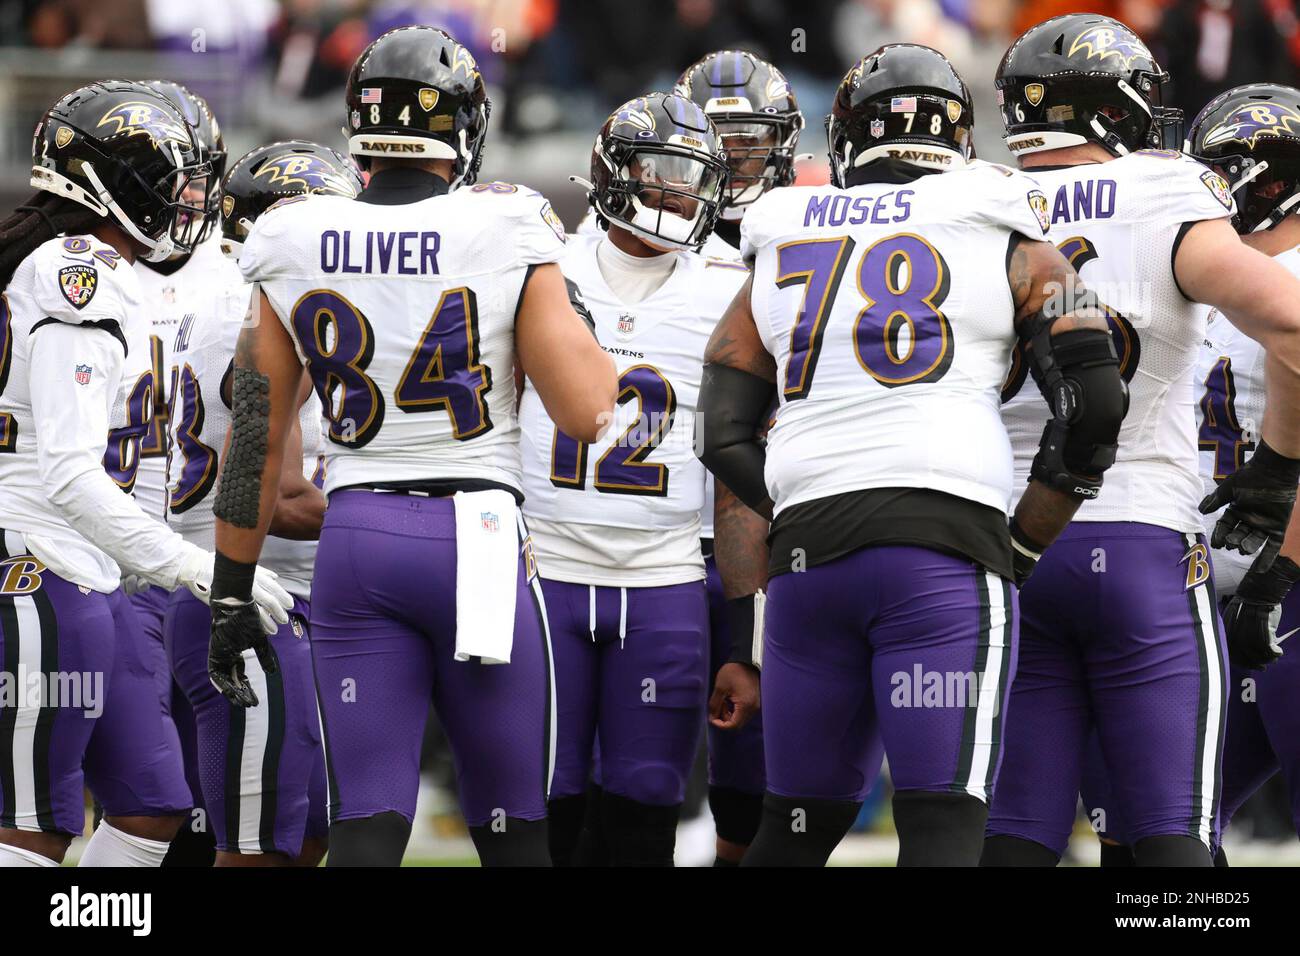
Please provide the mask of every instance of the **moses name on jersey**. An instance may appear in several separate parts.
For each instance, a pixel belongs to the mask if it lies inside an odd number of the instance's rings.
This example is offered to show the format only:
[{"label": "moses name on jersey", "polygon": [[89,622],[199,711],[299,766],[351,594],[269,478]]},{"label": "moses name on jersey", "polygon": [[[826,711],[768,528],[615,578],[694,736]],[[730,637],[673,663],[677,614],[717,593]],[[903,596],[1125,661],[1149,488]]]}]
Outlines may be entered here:
[{"label": "moses name on jersey", "polygon": [[[760,336],[776,363],[779,404],[767,442],[766,484],[774,503],[772,574],[788,570],[792,556],[778,538],[783,529],[804,542],[816,539],[840,554],[877,539],[887,523],[899,529],[890,540],[960,551],[989,568],[1010,572],[1005,520],[1012,480],[1010,447],[998,413],[998,391],[1016,341],[1015,308],[1007,278],[1008,249],[1014,235],[1041,240],[1046,228],[1044,198],[1030,179],[1003,167],[981,164],[956,171],[922,176],[908,183],[868,183],[847,188],[795,186],[773,191],[754,203],[741,225],[743,256],[754,263],[752,309]],[[982,506],[970,515],[904,523],[880,513],[877,521],[847,522],[835,515],[837,496],[883,488],[926,489]],[[978,524],[983,541],[953,542]]]}]

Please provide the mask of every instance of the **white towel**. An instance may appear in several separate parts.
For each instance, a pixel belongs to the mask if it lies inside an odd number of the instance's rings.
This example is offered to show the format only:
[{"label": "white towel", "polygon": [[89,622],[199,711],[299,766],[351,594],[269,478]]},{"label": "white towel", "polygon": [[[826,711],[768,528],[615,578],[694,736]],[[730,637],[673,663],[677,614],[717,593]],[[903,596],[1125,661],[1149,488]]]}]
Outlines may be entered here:
[{"label": "white towel", "polygon": [[754,631],[752,641],[752,661],[755,668],[761,671],[764,642],[766,603],[766,593],[762,590],[758,590],[755,596]]},{"label": "white towel", "polygon": [[457,551],[457,623],[455,661],[466,661],[476,657],[486,664],[509,664],[513,642],[520,546],[514,496],[503,489],[475,492],[457,492],[454,497]]}]

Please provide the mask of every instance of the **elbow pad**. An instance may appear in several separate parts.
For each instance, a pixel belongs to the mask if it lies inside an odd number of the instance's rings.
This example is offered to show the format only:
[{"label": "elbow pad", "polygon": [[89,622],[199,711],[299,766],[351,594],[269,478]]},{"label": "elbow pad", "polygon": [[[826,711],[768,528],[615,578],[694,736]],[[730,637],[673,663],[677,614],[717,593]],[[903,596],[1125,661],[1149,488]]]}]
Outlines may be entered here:
[{"label": "elbow pad", "polygon": [[1078,329],[1051,336],[1049,323],[1042,323],[1034,336],[1031,349],[1033,376],[1054,414],[1044,431],[1029,477],[1080,500],[1098,497],[1104,473],[1115,461],[1119,431],[1128,407],[1128,388],[1120,373],[1118,357],[1109,331]]},{"label": "elbow pad", "polygon": [[771,406],[776,385],[752,374],[727,366],[710,363],[704,366],[697,419],[696,451],[703,464],[745,504],[760,513],[769,506],[770,500],[764,478],[765,450],[758,434]]}]

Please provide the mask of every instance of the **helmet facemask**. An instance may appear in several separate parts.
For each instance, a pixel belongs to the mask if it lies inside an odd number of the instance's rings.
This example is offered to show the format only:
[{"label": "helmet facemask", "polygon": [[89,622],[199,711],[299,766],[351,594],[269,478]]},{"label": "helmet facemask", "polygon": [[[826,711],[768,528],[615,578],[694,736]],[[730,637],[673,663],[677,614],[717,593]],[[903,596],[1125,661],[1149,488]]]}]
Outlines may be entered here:
[{"label": "helmet facemask", "polygon": [[602,215],[639,235],[649,245],[660,250],[697,249],[708,236],[721,209],[728,180],[728,168],[722,160],[697,151],[654,144],[631,145],[612,151],[615,162],[610,166],[608,186],[597,194],[597,206]]},{"label": "helmet facemask", "polygon": [[793,177],[794,150],[799,130],[794,124],[782,119],[753,116],[742,119],[714,118],[715,123],[730,172],[729,184],[720,217],[728,221],[740,221],[747,207],[772,188],[789,184]]}]

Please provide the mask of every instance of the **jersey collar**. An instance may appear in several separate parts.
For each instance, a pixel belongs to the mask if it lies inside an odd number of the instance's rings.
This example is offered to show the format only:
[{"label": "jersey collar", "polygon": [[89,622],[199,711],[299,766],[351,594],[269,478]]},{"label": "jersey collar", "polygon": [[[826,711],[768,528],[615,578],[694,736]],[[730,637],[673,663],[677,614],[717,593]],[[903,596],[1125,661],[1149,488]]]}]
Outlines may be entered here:
[{"label": "jersey collar", "polygon": [[407,204],[449,193],[449,185],[445,179],[423,169],[408,167],[390,167],[372,175],[367,186],[357,198],[361,202],[380,205],[398,205]]}]

